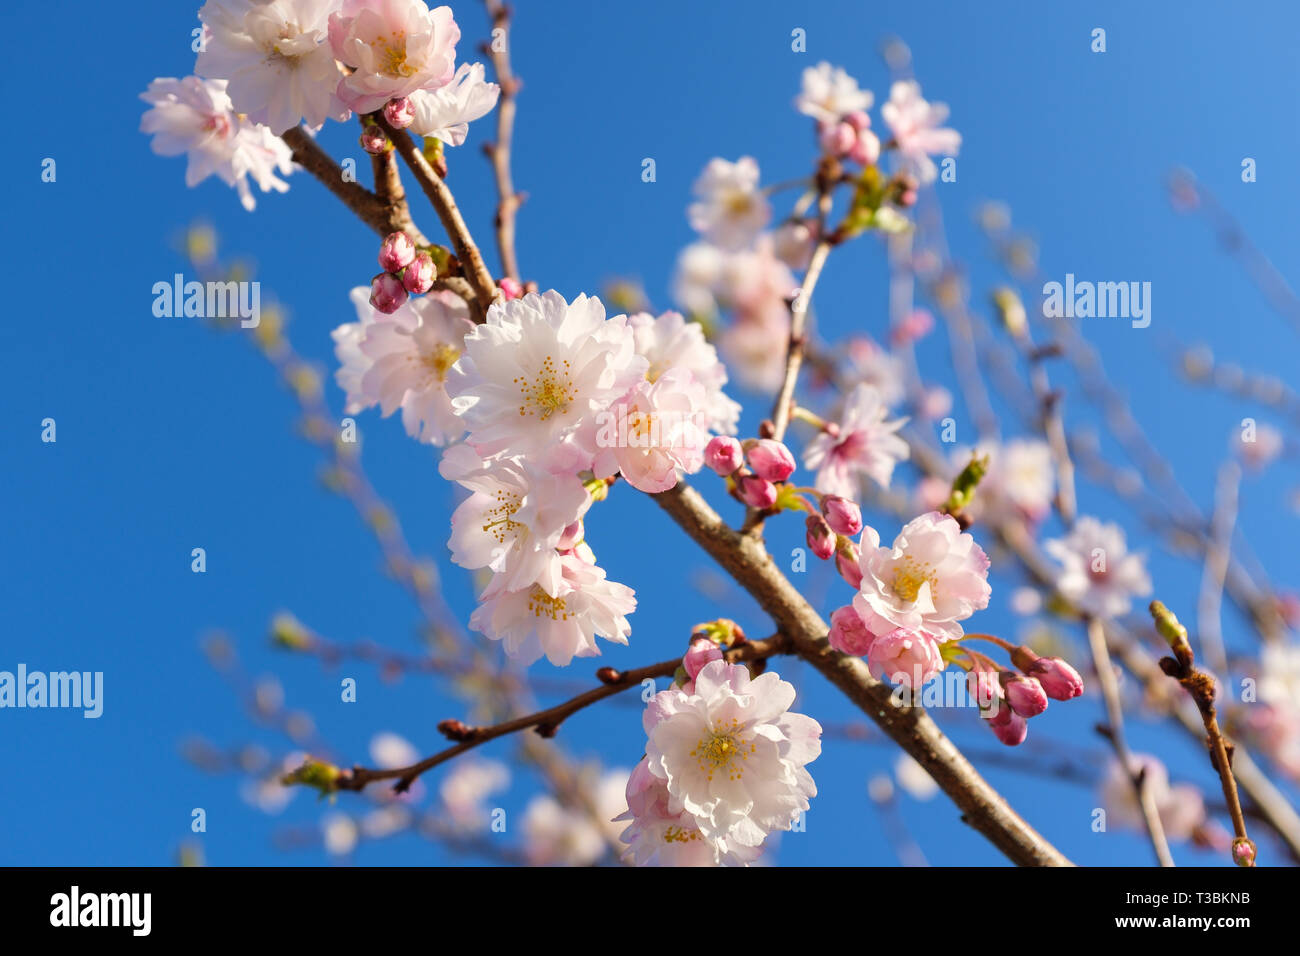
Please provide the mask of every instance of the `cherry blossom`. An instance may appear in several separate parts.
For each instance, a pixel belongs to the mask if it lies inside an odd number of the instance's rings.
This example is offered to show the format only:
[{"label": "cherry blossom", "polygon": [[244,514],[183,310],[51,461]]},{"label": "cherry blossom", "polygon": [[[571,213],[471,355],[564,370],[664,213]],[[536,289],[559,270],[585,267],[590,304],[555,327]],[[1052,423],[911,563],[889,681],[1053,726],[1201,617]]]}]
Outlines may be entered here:
[{"label": "cherry blossom", "polygon": [[813,67],[805,68],[802,75],[802,88],[795,100],[795,109],[823,124],[835,123],[847,114],[871,109],[874,98],[870,90],[861,90],[856,79],[840,68],[823,61]]},{"label": "cherry blossom", "polygon": [[930,511],[905,524],[891,547],[881,547],[878,533],[871,527],[864,528],[859,566],[862,572],[861,586],[853,604],[870,632],[878,636],[903,628],[922,630],[939,642],[959,638],[964,634],[959,622],[988,605],[991,589],[986,579],[990,561],[971,535],[963,532],[953,517]]},{"label": "cherry blossom", "polygon": [[229,93],[235,109],[279,135],[302,122],[317,129],[328,119],[346,119],[350,110],[335,94],[342,75],[328,43],[328,20],[339,7],[340,0],[208,0],[198,13],[207,30],[195,69],[200,75],[229,81]]},{"label": "cherry blossom", "polygon": [[463,300],[449,293],[435,293],[409,301],[389,317],[370,306],[365,288],[357,288],[350,294],[360,321],[342,326],[334,331],[337,356],[341,364],[336,378],[346,393],[350,414],[379,403],[386,417],[401,407],[406,433],[417,439],[440,447],[463,434],[463,422],[454,412],[444,386],[447,373],[460,354],[466,333],[474,327]]},{"label": "cherry blossom", "polygon": [[484,828],[488,824],[489,815],[484,803],[489,796],[505,790],[509,786],[511,774],[508,767],[499,761],[479,758],[457,761],[452,770],[442,781],[439,792],[443,807],[453,823],[457,826],[470,831]]},{"label": "cherry blossom", "polygon": [[762,848],[736,845],[723,838],[711,840],[704,836],[691,815],[684,810],[672,812],[668,809],[671,799],[666,780],[650,772],[648,758],[644,758],[633,771],[627,783],[626,801],[629,809],[616,819],[631,821],[619,838],[629,845],[632,860],[636,865],[653,866],[688,866],[745,865],[758,858]]},{"label": "cherry blossom", "polygon": [[882,106],[882,116],[892,132],[905,167],[923,185],[933,182],[938,171],[930,156],[939,154],[956,155],[961,145],[961,135],[955,131],[941,126],[950,114],[947,105],[942,103],[929,103],[921,97],[920,86],[913,80],[899,80],[892,85],[889,101]]},{"label": "cherry blossom", "polygon": [[760,846],[771,831],[789,829],[798,813],[806,810],[817,789],[805,766],[819,755],[821,726],[810,717],[788,711],[795,698],[794,687],[769,671],[752,680],[747,667],[718,660],[705,665],[694,680],[694,694],[671,688],[653,697],[642,719],[648,736],[646,755],[648,772],[662,781],[668,792],[665,813],[674,815],[685,812],[703,837],[721,848]]},{"label": "cherry blossom", "polygon": [[[1189,784],[1171,785],[1165,765],[1156,757],[1146,754],[1135,753],[1130,755],[1132,772],[1143,772],[1143,785],[1152,796],[1165,834],[1170,840],[1181,841],[1189,839],[1206,820],[1204,801],[1197,788]],[[1111,759],[1101,785],[1101,800],[1115,825],[1141,831],[1146,825],[1134,788],[1132,774],[1125,771],[1118,759]]]},{"label": "cherry blossom", "polygon": [[1048,540],[1044,546],[1047,553],[1062,564],[1054,583],[1058,592],[1086,613],[1104,617],[1114,617],[1128,612],[1134,597],[1151,593],[1151,584],[1142,555],[1128,553],[1124,534],[1118,525],[1101,522],[1092,516],[1081,516],[1065,539]]},{"label": "cherry blossom", "polygon": [[[973,453],[988,457],[988,466],[975,497],[968,510],[973,520],[989,522],[995,524],[1012,520],[1040,521],[1051,511],[1055,490],[1055,465],[1050,446],[1044,441],[1036,439],[1016,439],[1000,444],[982,444]],[[953,457],[954,467],[959,470],[970,460],[971,452],[959,450]]]},{"label": "cherry blossom", "polygon": [[868,651],[868,665],[873,675],[914,689],[922,686],[944,667],[937,641],[924,631],[907,628],[899,628],[893,631],[875,637]]},{"label": "cherry blossom", "polygon": [[631,486],[647,493],[659,493],[677,485],[679,471],[692,475],[702,467],[707,436],[704,388],[687,371],[673,368],[653,382],[641,381],[609,408],[599,413],[592,470],[597,478],[606,478],[620,472]]},{"label": "cherry blossom", "polygon": [[497,84],[485,81],[485,69],[481,63],[461,64],[450,84],[434,90],[419,90],[409,94],[409,100],[415,112],[409,127],[414,134],[438,139],[450,146],[460,146],[468,136],[468,124],[484,116],[494,108],[499,98],[500,88]]},{"label": "cherry blossom", "polygon": [[606,580],[605,571],[573,555],[560,555],[556,559],[560,572],[559,584],[551,594],[540,583],[516,590],[508,590],[506,574],[497,574],[480,597],[480,605],[471,616],[470,625],[491,639],[503,641],[507,655],[525,666],[545,655],[554,666],[567,666],[573,658],[600,655],[595,638],[600,637],[615,643],[626,644],[631,629],[626,617],[636,608],[635,592],[627,586]]},{"label": "cherry blossom", "polygon": [[704,390],[702,408],[706,415],[705,428],[720,434],[735,434],[742,407],[723,392],[729,376],[714,346],[705,339],[702,326],[697,322],[689,322],[678,312],[668,311],[656,318],[647,313],[632,314],[627,320],[633,334],[636,350],[648,363],[646,379],[653,383],[670,368],[687,372]]},{"label": "cherry blossom", "polygon": [[434,90],[449,84],[455,76],[455,47],[461,35],[449,6],[440,6],[431,10],[423,0],[342,0],[341,8],[328,18],[328,39],[335,57],[353,70],[337,82],[338,97],[359,114],[379,110],[390,99],[407,96],[421,90]]},{"label": "cherry blossom", "polygon": [[262,191],[286,192],[289,186],[275,174],[287,175],[292,171],[291,153],[287,146],[267,128],[247,121],[233,111],[225,80],[205,80],[192,76],[181,79],[157,78],[140,97],[153,107],[144,113],[140,126],[142,132],[152,135],[151,148],[156,154],[164,156],[187,155],[186,185],[192,187],[213,175],[235,188],[245,209],[251,212],[257,205],[247,181],[250,176]]},{"label": "cherry blossom", "polygon": [[571,305],[556,291],[492,304],[485,321],[465,338],[465,351],[447,378],[453,405],[470,432],[468,441],[483,455],[534,455],[557,452],[557,447],[580,426],[587,425],[592,435],[586,446],[591,447],[597,425],[594,417],[644,377],[647,361],[636,353],[634,339],[624,316],[607,319],[601,300],[581,294]]},{"label": "cherry blossom", "polygon": [[759,186],[759,167],[751,157],[743,157],[734,163],[718,158],[711,160],[695,184],[694,191],[699,200],[688,208],[690,225],[712,243],[729,252],[749,246],[770,219],[770,207]]},{"label": "cherry blossom", "polygon": [[861,476],[867,476],[883,487],[888,487],[897,461],[909,458],[909,446],[897,433],[907,419],[887,420],[888,411],[876,389],[869,385],[857,385],[847,396],[837,429],[822,431],[809,442],[804,451],[804,467],[817,471],[815,486],[819,491],[852,499],[859,495]]},{"label": "cherry blossom", "polygon": [[466,569],[489,568],[495,572],[493,596],[509,590],[529,594],[535,584],[540,592],[555,599],[569,586],[562,581],[563,565],[556,548],[569,525],[578,520],[590,505],[590,496],[576,475],[553,474],[528,461],[513,459],[481,460],[468,445],[456,445],[444,452],[439,472],[472,492],[452,513],[450,545],[453,561]]}]

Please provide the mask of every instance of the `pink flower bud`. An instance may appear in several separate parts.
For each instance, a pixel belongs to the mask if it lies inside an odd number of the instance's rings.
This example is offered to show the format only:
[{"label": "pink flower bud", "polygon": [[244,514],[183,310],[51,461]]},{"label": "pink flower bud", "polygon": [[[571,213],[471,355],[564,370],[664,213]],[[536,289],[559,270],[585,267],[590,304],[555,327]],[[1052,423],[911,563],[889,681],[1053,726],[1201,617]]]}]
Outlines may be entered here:
[{"label": "pink flower bud", "polygon": [[372,281],[372,288],[369,303],[377,310],[386,314],[390,314],[398,310],[408,299],[408,294],[401,281],[396,275],[387,272],[376,275]]},{"label": "pink flower bud", "polygon": [[822,501],[821,511],[831,529],[838,534],[851,537],[856,535],[863,529],[861,510],[855,502],[837,495],[826,495]]},{"label": "pink flower bud", "polygon": [[833,612],[831,616],[831,625],[828,637],[830,645],[835,649],[843,653],[855,656],[863,656],[868,653],[874,638],[857,612],[851,605],[846,605]]},{"label": "pink flower bud", "polygon": [[689,648],[681,663],[692,681],[697,677],[701,669],[707,664],[713,661],[721,660],[723,656],[722,650],[713,641],[706,638],[698,638],[691,641]]},{"label": "pink flower bud", "polygon": [[824,560],[828,559],[835,553],[836,543],[836,536],[825,519],[819,515],[810,515],[806,520],[806,540],[809,548],[819,559]]},{"label": "pink flower bud", "polygon": [[415,117],[415,105],[407,96],[391,99],[383,108],[383,114],[386,121],[395,129],[404,129],[410,126]]},{"label": "pink flower bud", "polygon": [[385,131],[375,123],[363,128],[359,141],[362,148],[369,154],[376,155],[384,153],[389,147],[389,143]]},{"label": "pink flower bud", "polygon": [[871,125],[870,115],[863,111],[853,111],[842,116],[842,121],[851,126],[855,131],[860,132],[870,127]]},{"label": "pink flower bud", "polygon": [[836,567],[842,578],[855,589],[859,589],[863,579],[863,573],[860,567],[856,548],[850,543],[848,547],[848,554],[843,546],[836,553]]},{"label": "pink flower bud", "polygon": [[823,150],[827,153],[834,156],[844,156],[852,149],[857,137],[857,132],[851,124],[842,121],[832,124],[823,125],[820,132],[820,142]]},{"label": "pink flower bud", "polygon": [[1040,683],[1048,697],[1062,701],[1071,699],[1082,694],[1084,687],[1082,678],[1077,671],[1061,658],[1054,657],[1048,658],[1039,657],[1023,669],[1026,675],[1036,678]]},{"label": "pink flower bud", "polygon": [[1011,707],[999,707],[996,714],[988,720],[988,725],[1000,742],[1009,746],[1018,746],[1027,738],[1027,723],[1025,719],[1014,711]]},{"label": "pink flower bud", "polygon": [[794,472],[796,465],[793,455],[784,444],[773,439],[759,439],[746,453],[748,462],[758,476],[772,482],[784,481]]},{"label": "pink flower bud", "polygon": [[498,284],[505,300],[508,301],[520,298],[523,294],[523,287],[518,281],[508,276],[501,278]]},{"label": "pink flower bud", "polygon": [[881,151],[880,139],[870,130],[864,129],[857,132],[851,147],[848,151],[849,158],[865,167],[875,164],[879,158]]},{"label": "pink flower bud", "polygon": [[1026,718],[1037,716],[1048,708],[1048,697],[1039,681],[1034,678],[1006,672],[1002,676],[1002,686],[1007,701],[1012,709],[1019,715]]},{"label": "pink flower bud", "polygon": [[760,477],[752,476],[744,476],[739,483],[739,492],[741,500],[751,507],[761,509],[770,508],[775,502],[777,498],[777,489],[772,483]]},{"label": "pink flower bud", "polygon": [[432,287],[437,275],[437,268],[432,258],[427,252],[419,251],[405,269],[402,275],[403,286],[410,294],[420,294],[427,293]]},{"label": "pink flower bud", "polygon": [[1232,858],[1237,865],[1244,867],[1254,867],[1256,858],[1256,848],[1253,842],[1244,838],[1238,838],[1232,846]]},{"label": "pink flower bud", "polygon": [[390,234],[383,240],[378,258],[380,266],[387,272],[398,273],[413,261],[416,253],[416,248],[410,237],[403,232],[395,232]]},{"label": "pink flower bud", "polygon": [[967,673],[968,692],[981,712],[981,716],[987,719],[1008,708],[1001,706],[1004,696],[1002,687],[997,674],[991,670],[977,668]]},{"label": "pink flower bud", "polygon": [[714,436],[706,445],[704,451],[705,463],[719,475],[725,477],[734,473],[741,465],[743,458],[743,453],[741,445],[735,438],[728,436]]}]

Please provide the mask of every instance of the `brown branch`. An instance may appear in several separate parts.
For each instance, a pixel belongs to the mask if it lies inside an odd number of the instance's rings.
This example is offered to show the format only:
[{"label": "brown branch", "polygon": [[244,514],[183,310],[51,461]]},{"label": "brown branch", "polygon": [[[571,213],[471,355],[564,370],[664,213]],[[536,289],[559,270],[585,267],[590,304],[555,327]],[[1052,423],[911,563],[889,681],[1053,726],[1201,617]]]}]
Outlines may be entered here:
[{"label": "brown branch", "polygon": [[772,421],[773,427],[772,439],[782,440],[790,419],[794,394],[799,373],[802,366],[807,335],[806,318],[813,293],[833,244],[827,240],[822,240],[816,246],[799,290],[791,308],[791,326],[783,380],[773,407]]},{"label": "brown branch", "polygon": [[397,201],[390,195],[387,200],[367,189],[359,183],[345,179],[341,167],[301,127],[285,131],[281,138],[291,148],[293,161],[305,169],[333,193],[367,225],[382,237],[396,231],[407,231],[417,243],[428,243],[414,224],[404,201]]},{"label": "brown branch", "polygon": [[[681,664],[681,657],[627,671],[603,668],[597,673],[603,684],[556,706],[486,727],[470,727],[459,721],[445,721],[438,725],[440,731],[458,743],[408,767],[376,770],[358,766],[340,776],[335,784],[336,789],[358,791],[378,780],[396,779],[395,791],[404,792],[423,773],[461,754],[491,740],[533,727],[541,737],[552,737],[566,718],[590,705],[650,679],[673,675]],[[764,640],[747,642],[726,652],[725,657],[733,662],[760,659],[787,651],[788,642],[781,634]]]},{"label": "brown branch", "polygon": [[964,820],[985,835],[1000,850],[1018,865],[1071,865],[1070,861],[1023,820],[996,790],[988,784],[922,708],[895,704],[890,686],[873,678],[863,660],[831,650],[826,640],[828,626],[776,566],[760,541],[732,530],[694,489],[684,482],[652,498],[764,608],[791,642],[793,651],[820,671],[924,768],[962,811]]},{"label": "brown branch", "polygon": [[1233,860],[1243,866],[1255,867],[1256,845],[1249,839],[1232,769],[1232,748],[1225,739],[1218,724],[1215,703],[1216,688],[1214,679],[1196,667],[1194,652],[1187,638],[1187,631],[1159,600],[1151,602],[1150,610],[1159,632],[1169,643],[1174,655],[1159,659],[1160,669],[1167,675],[1177,680],[1195,703],[1206,732],[1206,742],[1212,765],[1218,774],[1234,827]]},{"label": "brown branch", "polygon": [[393,129],[381,115],[376,115],[377,121],[415,176],[418,183],[435,210],[452,244],[481,310],[485,312],[499,295],[495,282],[482,257],[459,210],[451,191],[432,167],[415,141],[406,131]]},{"label": "brown branch", "polygon": [[[498,0],[484,0],[492,20],[494,37],[483,49],[492,62],[501,91],[497,109],[497,138],[495,144],[486,144],[484,148],[493,166],[499,199],[495,222],[498,249],[504,274],[516,280],[520,279],[515,242],[516,214],[524,199],[514,188],[511,172],[511,154],[517,95],[522,85],[512,71],[509,53],[510,9]],[[502,30],[501,50],[497,50],[496,30]]]}]

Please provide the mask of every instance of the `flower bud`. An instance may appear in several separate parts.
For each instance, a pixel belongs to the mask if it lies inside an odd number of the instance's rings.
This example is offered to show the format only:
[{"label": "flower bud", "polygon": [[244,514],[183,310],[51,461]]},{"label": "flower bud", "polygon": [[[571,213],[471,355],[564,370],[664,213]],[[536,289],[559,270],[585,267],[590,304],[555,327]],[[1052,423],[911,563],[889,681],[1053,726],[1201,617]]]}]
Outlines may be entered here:
[{"label": "flower bud", "polygon": [[395,232],[390,234],[383,240],[378,258],[380,266],[387,272],[398,273],[414,260],[416,252],[415,245],[409,236],[403,232]]},{"label": "flower bud", "polygon": [[498,284],[505,300],[508,301],[520,298],[523,294],[523,286],[516,280],[508,276],[502,278]]},{"label": "flower bud", "polygon": [[368,153],[374,155],[382,154],[389,149],[389,143],[385,131],[376,124],[370,124],[363,128],[359,141],[362,148]]},{"label": "flower bud", "polygon": [[683,659],[682,664],[691,681],[694,680],[705,665],[713,661],[721,660],[723,656],[721,649],[712,641],[706,638],[697,638],[692,641],[686,654]]},{"label": "flower bud", "polygon": [[705,463],[719,475],[725,477],[734,473],[741,465],[743,458],[743,452],[740,444],[735,438],[728,436],[714,436],[706,445],[704,451]]},{"label": "flower bud", "polygon": [[821,511],[831,529],[838,534],[850,537],[857,535],[863,527],[860,507],[855,502],[837,495],[825,495],[822,501]]},{"label": "flower bud", "polygon": [[1008,708],[1002,706],[1004,693],[996,672],[978,667],[967,673],[967,684],[968,692],[980,710],[981,718],[990,719],[1000,711]]},{"label": "flower bud", "polygon": [[383,113],[385,120],[395,129],[407,129],[415,119],[415,104],[407,97],[403,96],[392,99],[384,106]]},{"label": "flower bud", "polygon": [[760,477],[752,476],[746,476],[740,479],[739,488],[739,494],[742,501],[751,507],[759,509],[769,508],[777,501],[777,489],[772,483]]},{"label": "flower bud", "polygon": [[1082,678],[1072,666],[1060,658],[1047,658],[1039,657],[1023,669],[1026,675],[1037,679],[1048,697],[1059,700],[1069,700],[1082,694],[1084,686]]},{"label": "flower bud", "polygon": [[1018,746],[1027,738],[1027,723],[1025,719],[1014,711],[1011,707],[999,707],[997,714],[988,720],[988,725],[1000,742],[1009,746]]},{"label": "flower bud", "polygon": [[1048,697],[1042,685],[1036,678],[1023,676],[1005,671],[1001,676],[1002,687],[1007,701],[1011,708],[1019,715],[1026,718],[1037,716],[1048,708]]},{"label": "flower bud", "polygon": [[857,548],[850,542],[840,540],[836,555],[836,567],[841,577],[855,589],[859,589],[863,579],[863,573],[860,566]]},{"label": "flower bud", "polygon": [[437,268],[432,258],[427,252],[419,251],[405,269],[402,275],[403,286],[410,294],[423,294],[428,292],[432,287],[437,275]]},{"label": "flower bud", "polygon": [[390,314],[397,311],[408,299],[408,294],[401,281],[397,276],[385,271],[375,276],[372,281],[370,304],[381,313]]},{"label": "flower bud", "polygon": [[835,552],[836,546],[836,536],[825,519],[819,515],[810,515],[806,520],[806,539],[809,549],[821,560],[829,559]]},{"label": "flower bud", "polygon": [[758,476],[771,482],[784,481],[795,471],[796,465],[793,455],[784,444],[773,439],[759,439],[748,449],[746,456],[750,465]]},{"label": "flower bud", "polygon": [[820,141],[823,151],[833,156],[845,156],[852,149],[857,138],[857,132],[853,126],[847,122],[841,121],[831,124],[827,124],[822,127],[820,133]]}]

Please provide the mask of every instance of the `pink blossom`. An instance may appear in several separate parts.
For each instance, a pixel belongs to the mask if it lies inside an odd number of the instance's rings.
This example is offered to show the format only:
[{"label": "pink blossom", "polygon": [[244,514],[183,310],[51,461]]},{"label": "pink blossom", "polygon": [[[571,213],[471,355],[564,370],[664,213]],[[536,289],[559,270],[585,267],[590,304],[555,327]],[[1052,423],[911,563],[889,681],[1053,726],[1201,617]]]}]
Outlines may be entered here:
[{"label": "pink blossom", "polygon": [[897,628],[922,629],[938,641],[960,638],[964,632],[959,622],[987,606],[991,592],[987,579],[989,560],[970,534],[963,532],[954,518],[932,511],[912,520],[902,529],[891,547],[881,547],[878,533],[870,527],[864,529],[861,559],[862,585],[853,603],[873,634],[885,634]]},{"label": "pink blossom", "polygon": [[946,104],[928,102],[921,97],[920,86],[913,80],[901,80],[893,84],[889,101],[882,106],[882,116],[892,132],[906,170],[914,174],[923,186],[936,179],[937,169],[930,156],[939,154],[956,155],[961,145],[961,136],[954,130],[942,127],[950,112]]},{"label": "pink blossom", "polygon": [[441,6],[430,10],[423,0],[344,0],[340,10],[329,16],[328,37],[335,58],[354,70],[339,81],[337,92],[339,98],[358,113],[375,112],[391,99],[410,95],[419,90],[435,90],[451,82],[455,74],[455,47],[461,34],[449,7]]},{"label": "pink blossom", "polygon": [[415,105],[408,96],[392,98],[383,108],[383,114],[387,122],[395,129],[405,129],[412,125],[415,115]]},{"label": "pink blossom", "polygon": [[853,545],[849,544],[850,552],[843,548],[836,552],[836,567],[842,578],[855,589],[860,588],[863,578],[859,558]]},{"label": "pink blossom", "polygon": [[627,320],[634,337],[637,352],[648,362],[645,378],[652,383],[671,368],[687,373],[704,391],[703,411],[706,417],[705,424],[711,431],[721,434],[734,434],[741,411],[740,405],[725,394],[723,388],[728,382],[727,372],[715,348],[706,338],[699,322],[688,322],[680,313],[668,311],[656,317],[644,312],[630,315]]},{"label": "pink blossom", "polygon": [[1027,737],[1027,721],[1010,706],[998,708],[996,712],[986,722],[1000,742],[1009,746],[1019,746]]},{"label": "pink blossom", "polygon": [[605,478],[619,472],[634,488],[651,494],[668,490],[677,484],[679,470],[690,475],[703,466],[706,432],[702,426],[704,390],[686,371],[673,369],[665,373],[655,382],[641,380],[626,395],[596,416],[597,429],[592,470],[596,477]]},{"label": "pink blossom", "polygon": [[887,678],[895,683],[917,689],[927,682],[945,666],[936,640],[922,631],[905,628],[898,628],[873,640],[868,651],[868,665],[873,675],[879,678]]},{"label": "pink blossom", "polygon": [[909,446],[896,433],[905,423],[906,419],[886,421],[888,411],[875,387],[863,384],[855,387],[847,398],[837,433],[823,431],[810,441],[804,451],[804,465],[817,472],[815,486],[819,491],[851,498],[857,497],[861,476],[867,476],[883,487],[888,487],[896,463],[909,457]]},{"label": "pink blossom", "polygon": [[843,653],[855,656],[865,656],[868,652],[875,638],[867,630],[861,618],[851,605],[845,605],[832,612],[830,629],[828,637],[830,645],[835,649]]},{"label": "pink blossom", "polygon": [[1068,700],[1081,695],[1084,688],[1083,680],[1076,670],[1060,657],[1039,657],[1025,668],[1025,673],[1039,682],[1048,697],[1059,700]]}]

